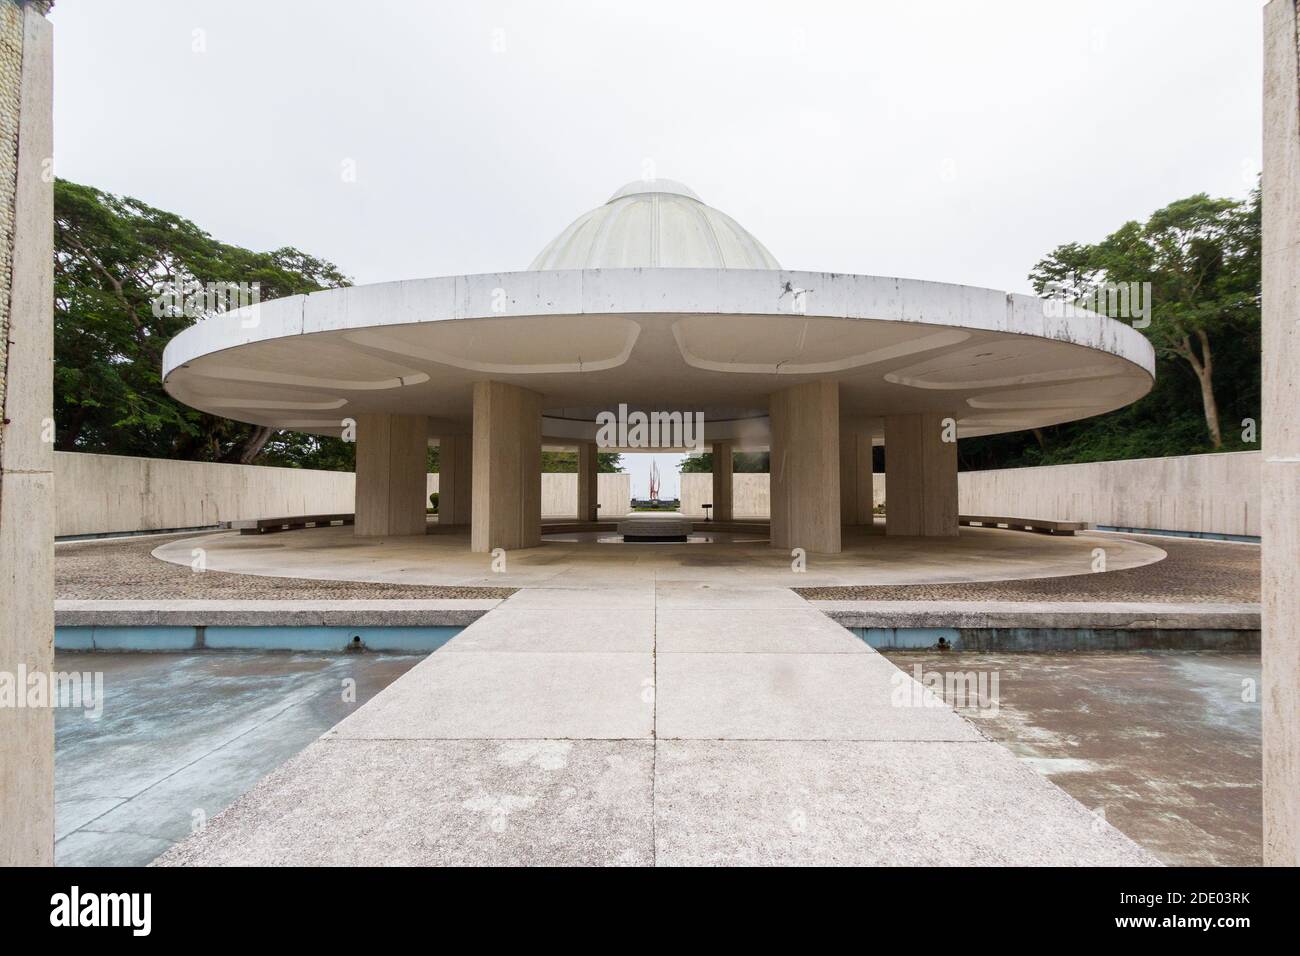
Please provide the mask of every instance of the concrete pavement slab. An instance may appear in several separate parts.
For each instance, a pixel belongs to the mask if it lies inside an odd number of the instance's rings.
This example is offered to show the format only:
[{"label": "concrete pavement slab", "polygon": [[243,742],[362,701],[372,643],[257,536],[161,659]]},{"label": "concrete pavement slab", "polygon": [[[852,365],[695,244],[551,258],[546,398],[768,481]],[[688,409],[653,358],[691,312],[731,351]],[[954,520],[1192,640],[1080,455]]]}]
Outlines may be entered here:
[{"label": "concrete pavement slab", "polygon": [[810,609],[770,609],[759,612],[728,609],[667,607],[656,611],[655,628],[656,647],[660,653],[705,652],[759,653],[763,652],[840,653],[876,653],[866,643],[820,612]]},{"label": "concrete pavement slab", "polygon": [[[945,705],[926,706],[916,702],[922,695],[912,692],[917,683],[879,654],[766,654],[660,653],[657,658],[657,736],[661,738],[826,740],[930,740],[975,741],[984,739],[974,726]],[[908,703],[895,707],[895,697]]]},{"label": "concrete pavement slab", "polygon": [[626,584],[618,586],[564,587],[525,587],[511,597],[508,606],[512,608],[579,608],[602,609],[608,612],[615,609],[631,608],[636,609],[652,609],[655,605],[655,593],[653,583],[648,582],[641,584]]},{"label": "concrete pavement slab", "polygon": [[651,654],[594,652],[528,652],[434,653],[337,726],[326,736],[359,739],[518,738],[647,738],[652,736],[654,711],[654,661]]},{"label": "concrete pavement slab", "polygon": [[274,772],[191,839],[156,861],[161,865],[635,865],[653,862],[652,805],[653,744],[649,741],[465,740],[335,740],[319,741]]},{"label": "concrete pavement slab", "polygon": [[987,742],[709,741],[660,740],[656,753],[656,861],[663,865],[935,865],[939,866],[1108,865],[1159,865],[1153,856],[997,745]]},{"label": "concrete pavement slab", "polygon": [[614,613],[604,609],[584,608],[542,608],[516,607],[511,605],[502,607],[459,634],[442,648],[442,652],[453,653],[500,651],[565,652],[634,652],[648,654],[654,650],[655,612],[649,609],[621,608]]},{"label": "concrete pavement slab", "polygon": [[749,587],[683,582],[659,582],[656,587],[656,606],[660,608],[741,609],[753,611],[781,608],[792,609],[807,609],[807,603],[786,586]]}]

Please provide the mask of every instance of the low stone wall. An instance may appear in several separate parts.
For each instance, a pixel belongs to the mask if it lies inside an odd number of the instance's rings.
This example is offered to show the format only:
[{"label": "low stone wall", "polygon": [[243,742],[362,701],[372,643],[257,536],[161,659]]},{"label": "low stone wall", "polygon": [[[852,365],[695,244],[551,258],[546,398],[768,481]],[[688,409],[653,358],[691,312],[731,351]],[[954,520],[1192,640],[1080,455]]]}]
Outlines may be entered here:
[{"label": "low stone wall", "polygon": [[[545,473],[541,475],[542,485],[542,514],[543,518],[556,517],[574,517],[577,513],[577,473]],[[629,512],[631,497],[631,475],[624,473],[599,473],[597,477],[597,500],[599,507],[598,515],[603,518],[620,517]]]},{"label": "low stone wall", "polygon": [[[968,472],[959,473],[959,509],[960,513],[1086,521],[1094,525],[1222,535],[1258,536],[1260,532],[1260,455],[1257,451]],[[733,507],[736,518],[770,517],[769,474],[734,474]],[[682,512],[694,516],[704,516],[702,505],[712,499],[711,474],[682,474]],[[874,506],[884,505],[886,498],[886,475],[874,475]]]},{"label": "low stone wall", "polygon": [[[753,518],[770,518],[770,475],[766,473],[735,473],[733,477],[733,517],[738,519]],[[692,516],[703,516],[703,504],[712,500],[712,478],[711,474],[690,473],[681,475],[682,512]],[[884,499],[884,476],[877,473],[874,477],[874,504],[881,505]]]},{"label": "low stone wall", "polygon": [[[1257,451],[960,473],[959,480],[960,513],[1086,521],[1096,525],[1200,533],[1252,536],[1260,535],[1260,456]],[[350,473],[150,459],[60,452],[55,454],[56,535],[62,536],[210,526],[226,521],[282,515],[353,511],[355,477]],[[744,473],[733,475],[734,515],[737,519],[769,517],[769,475]],[[543,517],[575,516],[577,474],[542,474]],[[597,477],[601,517],[619,517],[628,511],[631,491],[629,474],[602,474]],[[699,518],[713,495],[711,474],[681,475],[681,510]],[[886,476],[875,475],[876,505],[885,503]],[[426,478],[430,494],[438,489],[438,475]]]},{"label": "low stone wall", "polygon": [[354,508],[354,475],[350,473],[60,452],[55,453],[55,492],[56,536],[114,533],[209,526],[228,521],[299,514],[352,512]]},{"label": "low stone wall", "polygon": [[967,472],[959,474],[959,507],[960,513],[1083,521],[1103,526],[1228,535],[1260,536],[1260,452],[1241,452]]},{"label": "low stone wall", "polygon": [[[733,517],[737,519],[752,518],[768,518],[770,514],[770,476],[765,473],[734,473],[733,478]],[[712,475],[705,473],[688,473],[681,475],[681,512],[692,517],[703,517],[705,513],[702,504],[712,502]]]},{"label": "low stone wall", "polygon": [[[103,534],[214,526],[227,521],[317,513],[351,513],[354,509],[355,477],[352,473],[60,452],[55,454],[56,536]],[[577,474],[542,474],[542,510],[545,517],[575,517],[577,506]],[[598,499],[602,516],[622,516],[630,509],[630,474],[599,474]],[[438,491],[438,474],[427,475],[427,493]]]},{"label": "low stone wall", "polygon": [[[574,518],[577,514],[577,473],[542,473],[541,478],[541,513],[544,518],[565,517]],[[629,511],[631,494],[631,476],[624,473],[600,473],[597,477],[597,498],[600,517],[620,517]],[[427,477],[428,493],[432,494],[438,490],[439,475],[430,473]]]}]

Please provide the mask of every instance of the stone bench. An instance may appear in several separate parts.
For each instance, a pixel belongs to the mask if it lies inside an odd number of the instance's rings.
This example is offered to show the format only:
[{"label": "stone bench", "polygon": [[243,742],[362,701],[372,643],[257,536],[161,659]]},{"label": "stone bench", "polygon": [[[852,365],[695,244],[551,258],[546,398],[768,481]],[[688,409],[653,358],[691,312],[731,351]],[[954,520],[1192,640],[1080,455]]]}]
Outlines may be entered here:
[{"label": "stone bench", "polygon": [[1056,535],[1074,535],[1076,531],[1087,530],[1090,526],[1087,522],[972,515],[959,515],[960,525],[990,527],[1002,527],[1012,530],[1025,530]]},{"label": "stone bench", "polygon": [[230,522],[230,528],[239,530],[241,534],[257,534],[309,527],[325,527],[337,522],[343,525],[353,524],[355,519],[353,514],[325,514],[288,517],[278,517],[240,520]]}]

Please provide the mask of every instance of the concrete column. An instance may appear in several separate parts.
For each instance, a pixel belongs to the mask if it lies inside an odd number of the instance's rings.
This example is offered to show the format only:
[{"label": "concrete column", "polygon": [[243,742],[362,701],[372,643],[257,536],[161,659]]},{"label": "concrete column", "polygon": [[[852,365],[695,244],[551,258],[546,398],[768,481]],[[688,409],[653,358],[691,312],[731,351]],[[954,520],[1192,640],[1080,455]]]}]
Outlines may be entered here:
[{"label": "concrete column", "polygon": [[865,525],[870,526],[873,522],[873,476],[872,437],[870,433],[847,428],[840,431],[840,473],[841,523],[846,526]]},{"label": "concrete column", "polygon": [[0,272],[0,403],[4,425],[0,431],[0,671],[18,697],[0,706],[0,866],[53,866],[54,818],[54,741],[52,708],[27,697],[28,685],[20,674],[49,676],[53,669],[53,279],[53,188],[45,174],[52,156],[52,27],[42,16],[49,4],[0,1],[0,86],[6,92],[0,107],[8,113],[0,124],[0,262],[8,263]]},{"label": "concrete column", "polygon": [[479,382],[474,385],[472,547],[474,552],[489,552],[497,548],[513,549],[540,545],[541,480],[541,396],[533,391],[497,382]]},{"label": "concrete column", "polygon": [[839,410],[838,382],[822,381],[792,387],[771,395],[769,405],[771,428],[771,545],[787,551],[797,547],[809,552],[838,553],[841,549],[840,513]]},{"label": "concrete column", "polygon": [[598,447],[595,442],[583,442],[578,446],[577,519],[583,521],[595,521],[599,518],[598,499]]},{"label": "concrete column", "polygon": [[944,441],[944,414],[913,414],[885,417],[886,506],[886,533],[890,535],[917,536],[957,536],[958,530],[957,441]]},{"label": "concrete column", "polygon": [[712,457],[712,516],[714,520],[730,521],[734,518],[733,493],[733,460],[734,444],[729,441],[715,441],[711,443]]},{"label": "concrete column", "polygon": [[424,416],[378,414],[360,414],[357,419],[355,534],[359,536],[391,536],[424,534],[426,529],[428,445],[428,419]]},{"label": "concrete column", "polygon": [[1262,417],[1262,652],[1264,864],[1268,866],[1300,866],[1300,628],[1295,595],[1300,589],[1300,407],[1295,374],[1300,367],[1300,53],[1298,49],[1296,0],[1272,0],[1264,10],[1264,106],[1262,278],[1263,374]]},{"label": "concrete column", "polygon": [[472,479],[472,435],[447,435],[439,438],[439,526],[468,526],[471,521]]}]

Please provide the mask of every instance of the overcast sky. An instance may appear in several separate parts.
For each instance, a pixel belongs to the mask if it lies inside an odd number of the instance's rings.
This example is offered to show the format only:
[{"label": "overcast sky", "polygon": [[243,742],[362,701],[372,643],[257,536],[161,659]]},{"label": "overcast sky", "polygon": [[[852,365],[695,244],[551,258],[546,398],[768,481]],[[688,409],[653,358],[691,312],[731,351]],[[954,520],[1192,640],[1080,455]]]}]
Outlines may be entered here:
[{"label": "overcast sky", "polygon": [[[1261,151],[1261,3],[1250,0],[1027,0],[1023,2],[626,2],[260,2],[256,0],[58,0],[51,17],[56,27],[55,136],[57,175],[181,213],[221,240],[261,250],[289,244],[333,261],[357,282],[519,269],[574,218],[646,172],[683,181],[762,240],[785,267],[922,278],[1026,292],[1032,264],[1061,242],[1095,240],[1123,223],[1194,192],[1243,197],[1255,182]],[[676,471],[661,466],[671,491]]]}]

